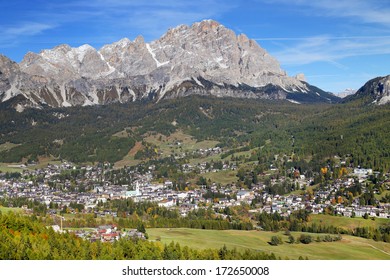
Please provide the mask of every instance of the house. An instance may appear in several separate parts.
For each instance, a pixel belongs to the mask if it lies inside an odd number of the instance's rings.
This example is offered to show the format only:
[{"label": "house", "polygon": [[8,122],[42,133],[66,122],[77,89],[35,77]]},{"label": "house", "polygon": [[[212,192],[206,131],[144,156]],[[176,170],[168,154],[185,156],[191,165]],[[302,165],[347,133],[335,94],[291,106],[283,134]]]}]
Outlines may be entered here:
[{"label": "house", "polygon": [[165,181],[164,183],[164,187],[173,187],[173,182],[171,181]]},{"label": "house", "polygon": [[380,212],[379,215],[380,218],[390,218],[390,215],[389,214],[384,212]]},{"label": "house", "polygon": [[136,229],[130,229],[130,230],[124,233],[124,235],[128,237],[129,238],[134,238],[145,239],[145,234],[141,232],[140,232]]},{"label": "house", "polygon": [[101,241],[106,242],[113,242],[120,239],[120,237],[119,233],[115,232],[113,233],[107,233],[101,234]]},{"label": "house", "polygon": [[362,217],[366,214],[366,210],[364,209],[356,209],[355,212],[355,216],[358,217]]},{"label": "house", "polygon": [[170,200],[164,199],[166,200],[163,200],[160,202],[158,204],[159,207],[165,207],[169,208],[170,207],[175,206],[176,202],[175,200]]},{"label": "house", "polygon": [[366,177],[367,175],[371,175],[373,174],[373,170],[372,169],[356,168],[355,168],[353,173],[355,176],[362,177]]},{"label": "house", "polygon": [[248,191],[242,190],[238,192],[237,193],[237,200],[242,200],[246,198],[249,198],[250,194],[250,192]]}]

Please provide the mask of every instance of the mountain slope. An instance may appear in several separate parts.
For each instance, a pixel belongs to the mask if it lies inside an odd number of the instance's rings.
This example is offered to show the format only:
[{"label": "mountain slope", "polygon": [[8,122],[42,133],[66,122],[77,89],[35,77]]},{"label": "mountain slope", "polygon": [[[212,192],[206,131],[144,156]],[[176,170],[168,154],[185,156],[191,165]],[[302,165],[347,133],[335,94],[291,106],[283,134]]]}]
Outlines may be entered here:
[{"label": "mountain slope", "polygon": [[[236,98],[222,98],[193,95],[187,97],[161,100],[157,103],[134,102],[123,104],[118,103],[101,106],[58,108],[48,108],[44,110],[27,109],[21,114],[12,109],[10,101],[0,104],[0,149],[3,143],[14,143],[11,148],[0,151],[0,162],[17,162],[29,160],[37,160],[41,156],[66,159],[75,162],[116,162],[123,159],[136,142],[140,142],[149,136],[161,134],[168,135],[177,131],[182,131],[199,141],[206,140],[218,141],[226,151],[240,147],[258,149],[260,158],[274,158],[275,154],[288,155],[295,154],[296,158],[302,160],[311,160],[314,165],[318,165],[326,159],[348,155],[353,158],[353,165],[380,170],[390,170],[389,136],[390,106],[377,106],[374,111],[372,107],[353,103],[332,105],[327,104],[299,105],[284,101]],[[163,157],[170,156],[164,153]]]},{"label": "mountain slope", "polygon": [[360,101],[364,103],[371,103],[379,105],[383,105],[389,103],[390,103],[390,75],[382,77],[378,77],[370,80],[363,86],[353,95],[347,96],[349,97],[344,98],[343,102]]},{"label": "mountain slope", "polygon": [[289,77],[280,67],[279,63],[255,42],[243,34],[237,35],[231,30],[212,20],[206,20],[189,26],[183,25],[171,29],[159,39],[147,44],[140,35],[132,42],[126,38],[97,50],[87,44],[74,49],[67,45],[61,45],[49,50],[44,50],[38,54],[29,52],[19,65],[7,61],[4,57],[0,62],[0,70],[5,73],[11,72],[15,75],[1,75],[0,100],[4,101],[21,93],[36,107],[45,104],[52,107],[64,107],[80,105],[108,104],[115,102],[123,103],[143,99],[160,100],[164,98],[173,98],[196,94],[205,95],[271,99],[289,99],[293,102],[305,103],[318,102],[337,102],[338,98],[315,88],[295,77]]}]

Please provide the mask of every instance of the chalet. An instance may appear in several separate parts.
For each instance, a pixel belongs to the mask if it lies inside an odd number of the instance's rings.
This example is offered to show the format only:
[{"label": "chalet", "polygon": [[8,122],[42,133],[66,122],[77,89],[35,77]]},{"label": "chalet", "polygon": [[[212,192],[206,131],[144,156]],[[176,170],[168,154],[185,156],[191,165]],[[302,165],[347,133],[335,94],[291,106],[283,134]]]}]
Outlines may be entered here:
[{"label": "chalet", "polygon": [[124,237],[125,236],[129,238],[132,238],[145,239],[145,237],[144,233],[140,232],[136,229],[130,229],[130,230],[124,233]]},{"label": "chalet", "polygon": [[237,193],[237,200],[242,200],[246,198],[249,198],[250,194],[250,192],[248,191],[242,190],[238,192]]},{"label": "chalet", "polygon": [[120,237],[119,233],[115,232],[111,233],[104,233],[100,235],[101,237],[101,241],[104,242],[112,242],[116,241],[120,239]]},{"label": "chalet", "polygon": [[175,200],[169,200],[165,199],[158,203],[158,206],[163,207],[169,208],[170,207],[175,206],[176,202]]},{"label": "chalet", "polygon": [[373,174],[373,170],[372,169],[356,168],[355,168],[353,173],[355,176],[362,177],[368,177],[366,176],[371,175]]},{"label": "chalet", "polygon": [[164,183],[164,187],[173,187],[173,182],[171,181],[165,181]]}]

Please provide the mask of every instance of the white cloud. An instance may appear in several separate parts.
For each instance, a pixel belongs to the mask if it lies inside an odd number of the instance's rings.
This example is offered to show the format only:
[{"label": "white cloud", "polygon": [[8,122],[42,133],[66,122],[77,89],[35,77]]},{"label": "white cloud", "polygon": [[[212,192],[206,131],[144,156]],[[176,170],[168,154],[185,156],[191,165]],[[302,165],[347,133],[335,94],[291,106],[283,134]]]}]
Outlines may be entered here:
[{"label": "white cloud", "polygon": [[297,39],[295,44],[290,43],[279,50],[274,51],[273,53],[283,65],[300,65],[323,61],[331,63],[340,68],[344,67],[337,61],[346,57],[363,56],[382,54],[390,54],[390,36],[340,37],[325,36],[319,36]]},{"label": "white cloud", "polygon": [[47,30],[54,28],[55,26],[47,24],[34,22],[30,22],[24,23],[18,25],[10,26],[3,27],[0,31],[0,48],[10,48],[18,45],[20,38],[25,38],[34,36],[42,33]]},{"label": "white cloud", "polygon": [[23,23],[22,25],[6,28],[2,31],[3,35],[8,36],[30,36],[39,34],[49,29],[51,29],[55,27],[53,26],[48,24],[36,23]]},{"label": "white cloud", "polygon": [[[304,17],[327,18],[328,29],[327,34],[319,34],[311,36],[316,31],[315,25],[311,28],[301,27],[312,34],[305,37],[294,37],[256,38],[258,42],[267,41],[272,42],[272,53],[284,65],[303,65],[315,62],[327,62],[341,69],[345,69],[344,65],[340,64],[340,60],[347,57],[364,56],[383,54],[390,54],[390,6],[387,1],[381,0],[264,0],[254,0],[258,3],[266,3],[281,6],[281,9],[289,10],[294,9],[297,17],[302,16]],[[350,34],[347,36],[342,36],[345,34]],[[290,30],[286,30],[287,34]]]},{"label": "white cloud", "polygon": [[301,0],[300,2],[305,5],[322,10],[326,13],[331,16],[340,17],[353,17],[362,20],[367,23],[374,23],[386,25],[390,25],[390,16],[389,18],[390,10],[387,4],[384,3],[387,1],[367,0],[319,0],[315,1]]},{"label": "white cloud", "polygon": [[275,3],[298,6],[304,9],[308,9],[311,14],[315,14],[318,16],[346,17],[352,18],[367,23],[372,23],[390,26],[390,8],[387,1],[381,0],[257,0],[258,2]]},{"label": "white cloud", "polygon": [[[52,1],[32,3],[23,12],[23,22],[18,21],[19,13],[14,9],[9,9],[8,26],[1,26],[0,33],[0,47],[7,48],[20,45],[24,42],[42,46],[65,43],[72,44],[82,44],[87,43],[99,47],[103,44],[112,42],[125,37],[132,39],[139,35],[144,36],[147,42],[158,38],[170,28],[182,24],[188,24],[208,18],[217,18],[233,7],[232,0],[229,4],[222,0],[200,0],[196,1],[160,0],[133,0],[129,1],[117,0],[69,0],[67,1]],[[39,42],[30,38],[37,35],[42,35]],[[49,37],[47,31],[58,31],[59,32],[51,32]]]},{"label": "white cloud", "polygon": [[[94,24],[108,30],[113,34],[123,34],[127,29],[129,33],[136,32],[146,37],[155,38],[159,37],[170,27],[174,27],[180,24],[187,24],[207,18],[215,18],[232,8],[234,4],[219,0],[209,0],[187,1],[168,0],[164,1],[158,0],[141,1],[141,0],[130,1],[116,0],[98,0],[96,1],[70,1],[59,4],[52,10],[61,10],[61,19],[69,21],[84,21],[89,24]],[[77,13],[89,11],[90,15],[79,16]]]},{"label": "white cloud", "polygon": [[[0,48],[9,49],[23,45],[28,46],[28,50],[43,48],[64,43],[76,46],[87,43],[97,48],[125,37],[132,39],[139,35],[143,35],[146,41],[156,40],[170,28],[182,24],[189,24],[209,18],[217,19],[222,17],[226,11],[230,11],[239,0],[226,1],[220,0],[200,0],[196,1],[184,0],[151,0],[147,1],[141,0],[69,0],[67,1],[38,1],[27,5],[21,13],[12,6],[0,4],[0,9],[4,8],[2,12],[9,16],[5,20],[8,26],[2,25],[0,31]],[[39,40],[31,38],[40,34]],[[24,18],[21,25],[19,18]]]}]

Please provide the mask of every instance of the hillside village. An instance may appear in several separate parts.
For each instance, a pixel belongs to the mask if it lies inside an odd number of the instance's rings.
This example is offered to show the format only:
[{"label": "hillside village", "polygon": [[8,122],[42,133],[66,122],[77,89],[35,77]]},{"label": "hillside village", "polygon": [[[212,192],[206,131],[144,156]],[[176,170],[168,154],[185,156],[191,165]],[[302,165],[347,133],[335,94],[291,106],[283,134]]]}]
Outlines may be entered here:
[{"label": "hillside village", "polygon": [[[197,185],[185,190],[178,190],[173,187],[173,182],[167,180],[157,183],[153,177],[153,166],[142,173],[135,170],[125,171],[129,184],[116,184],[109,180],[103,179],[105,174],[111,170],[110,164],[77,167],[73,164],[65,161],[60,164],[50,164],[45,168],[33,170],[24,170],[21,177],[6,178],[8,174],[0,173],[0,199],[24,199],[37,201],[46,206],[47,213],[55,215],[59,213],[92,213],[97,217],[103,217],[108,216],[117,217],[118,213],[110,209],[105,209],[104,206],[106,201],[131,198],[136,202],[148,201],[155,202],[158,206],[177,209],[182,217],[187,216],[190,211],[202,208],[212,208],[216,214],[225,218],[224,209],[244,204],[251,205],[251,213],[278,213],[283,216],[287,216],[296,210],[305,209],[314,214],[320,214],[324,213],[349,217],[355,217],[390,218],[390,203],[382,203],[378,201],[373,205],[369,205],[357,197],[349,195],[346,190],[360,183],[362,193],[368,192],[365,181],[375,173],[370,169],[355,168],[352,173],[339,179],[329,181],[327,185],[310,191],[305,189],[312,184],[314,178],[307,178],[303,175],[297,176],[294,184],[301,186],[301,190],[285,195],[267,193],[265,184],[260,182],[252,185],[251,189],[239,188],[237,184],[222,185],[213,183],[208,186],[204,185]],[[271,179],[271,185],[283,182],[286,178],[282,176]],[[77,174],[75,181],[60,174],[73,174]],[[108,237],[94,235],[90,237],[103,239]],[[210,199],[210,193],[219,195]],[[113,236],[110,230],[111,238],[117,238],[119,234]],[[348,203],[341,198],[349,197]],[[389,184],[385,185],[389,190]],[[343,189],[345,193],[339,193]],[[15,206],[10,203],[9,207]]]}]

